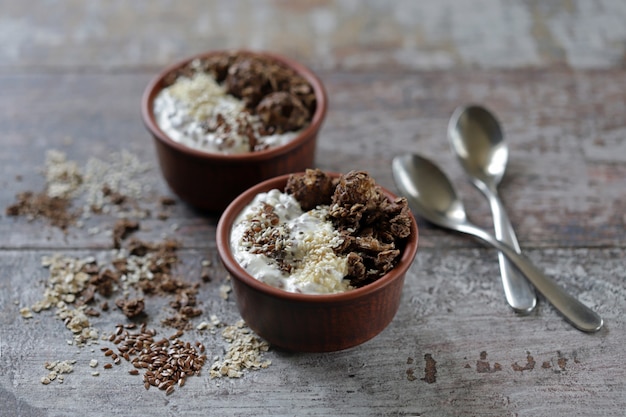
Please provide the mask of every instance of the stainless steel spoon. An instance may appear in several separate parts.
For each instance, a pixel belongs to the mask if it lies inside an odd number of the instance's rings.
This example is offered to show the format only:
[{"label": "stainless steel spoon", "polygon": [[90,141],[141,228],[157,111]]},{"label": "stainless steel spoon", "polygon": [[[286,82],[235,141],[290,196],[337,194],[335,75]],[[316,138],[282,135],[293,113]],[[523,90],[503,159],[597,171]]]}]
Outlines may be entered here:
[{"label": "stainless steel spoon", "polygon": [[[508,148],[503,138],[502,131],[498,122],[490,112],[481,106],[460,107],[455,110],[449,122],[448,129],[448,138],[459,161],[472,182],[488,199],[494,223],[495,237],[513,248],[519,253],[521,252],[514,230],[498,195],[497,186],[504,175],[508,158]],[[536,307],[536,295],[531,285],[502,253],[498,253],[502,281],[506,300],[515,311],[522,314],[529,314]]]},{"label": "stainless steel spoon", "polygon": [[463,204],[458,198],[453,185],[440,168],[429,160],[418,155],[405,155],[394,158],[392,165],[393,177],[400,192],[407,197],[410,205],[418,214],[430,222],[442,227],[472,235],[493,246],[504,254],[545,297],[573,326],[582,331],[589,332],[594,332],[602,328],[603,322],[601,317],[569,294],[551,279],[545,275],[538,269],[524,256],[516,252],[514,248],[498,240],[493,236],[468,220]]}]

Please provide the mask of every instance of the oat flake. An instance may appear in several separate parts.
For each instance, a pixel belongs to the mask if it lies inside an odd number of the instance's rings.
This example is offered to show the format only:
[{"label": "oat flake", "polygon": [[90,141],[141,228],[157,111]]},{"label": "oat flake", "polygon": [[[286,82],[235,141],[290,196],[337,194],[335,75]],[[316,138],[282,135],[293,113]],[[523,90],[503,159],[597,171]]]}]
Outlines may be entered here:
[{"label": "oat flake", "polygon": [[235,325],[227,326],[222,333],[223,338],[230,344],[222,361],[216,360],[211,367],[210,374],[210,378],[220,378],[224,377],[233,378],[238,378],[243,376],[243,369],[253,370],[264,369],[271,365],[271,360],[262,360],[263,353],[269,351],[269,344],[252,333],[252,332],[241,319]]}]

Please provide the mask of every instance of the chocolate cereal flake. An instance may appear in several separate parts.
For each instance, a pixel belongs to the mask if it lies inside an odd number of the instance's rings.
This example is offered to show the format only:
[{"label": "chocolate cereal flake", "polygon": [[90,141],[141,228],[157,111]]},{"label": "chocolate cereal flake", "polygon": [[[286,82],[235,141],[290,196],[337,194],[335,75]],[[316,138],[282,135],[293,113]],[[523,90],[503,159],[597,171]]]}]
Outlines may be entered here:
[{"label": "chocolate cereal flake", "polygon": [[300,204],[302,209],[306,211],[313,209],[319,205],[331,205],[333,193],[335,192],[336,182],[322,171],[318,169],[307,169],[304,175],[294,175],[290,176],[285,188],[285,192],[292,195]]},{"label": "chocolate cereal flake", "polygon": [[[296,72],[279,61],[268,56],[232,51],[214,55],[193,61],[168,75],[164,81],[166,86],[174,84],[179,77],[192,78],[197,72],[203,72],[212,76],[215,81],[222,85],[227,93],[243,101],[250,114],[258,115],[263,123],[263,134],[283,133],[302,129],[308,125],[316,109],[317,103],[314,90],[308,81]],[[210,132],[218,127],[207,125]],[[252,150],[260,150],[252,146]]]},{"label": "chocolate cereal flake", "polygon": [[288,92],[281,91],[274,92],[266,96],[261,100],[256,108],[256,111],[268,130],[278,133],[297,130],[307,125],[311,117],[310,112],[296,96]]},{"label": "chocolate cereal flake", "polygon": [[113,240],[114,248],[119,249],[121,246],[122,241],[128,237],[132,233],[136,231],[140,228],[139,222],[133,220],[123,219],[119,219],[115,224],[113,230]]},{"label": "chocolate cereal flake", "polygon": [[289,178],[285,191],[298,200],[304,210],[309,210],[321,204],[330,204],[329,216],[337,230],[342,234],[343,243],[334,249],[336,253],[347,256],[348,264],[347,278],[351,281],[352,286],[359,287],[374,281],[392,269],[400,257],[404,242],[411,232],[410,212],[406,198],[389,199],[371,177],[364,171],[352,171],[339,177],[338,181],[334,181],[321,170],[308,170],[302,175],[293,175]]},{"label": "chocolate cereal flake", "polygon": [[132,299],[118,299],[116,302],[116,306],[121,309],[125,316],[131,319],[143,314],[145,306],[144,299],[142,298],[134,298]]}]

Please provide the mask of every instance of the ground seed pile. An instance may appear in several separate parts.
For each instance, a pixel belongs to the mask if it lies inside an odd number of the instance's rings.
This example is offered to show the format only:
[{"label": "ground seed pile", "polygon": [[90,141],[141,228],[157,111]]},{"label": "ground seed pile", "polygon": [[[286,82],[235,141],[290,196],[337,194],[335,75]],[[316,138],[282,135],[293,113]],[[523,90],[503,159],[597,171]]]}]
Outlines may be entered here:
[{"label": "ground seed pile", "polygon": [[7,208],[5,212],[7,216],[24,216],[31,220],[42,218],[48,219],[51,225],[58,227],[65,231],[70,225],[74,224],[79,216],[76,212],[71,212],[69,200],[59,197],[49,197],[45,192],[39,193],[35,193],[28,191],[17,194],[16,198],[17,202]]},{"label": "ground seed pile", "polygon": [[[103,354],[113,362],[104,365],[104,369],[111,369],[114,364],[119,365],[123,359],[131,363],[135,369],[145,370],[143,377],[144,385],[157,387],[169,394],[175,389],[174,385],[181,387],[187,376],[199,374],[207,359],[204,345],[198,341],[185,343],[180,337],[187,331],[214,330],[223,326],[222,337],[227,343],[224,357],[215,356],[210,372],[210,378],[241,378],[245,370],[255,370],[267,368],[272,362],[262,359],[263,353],[269,351],[269,344],[253,334],[242,320],[231,326],[226,326],[213,314],[209,322],[202,322],[194,327],[191,320],[203,314],[196,301],[198,284],[190,284],[174,276],[172,271],[178,262],[176,251],[178,245],[173,241],[166,241],[161,244],[153,245],[134,239],[119,251],[110,263],[103,263],[90,256],[79,259],[60,255],[44,257],[42,265],[48,269],[50,274],[42,299],[28,308],[20,309],[23,318],[32,318],[32,312],[38,313],[53,308],[57,317],[62,320],[73,335],[71,343],[79,347],[96,343],[103,338],[117,346],[117,353],[113,348],[102,347]],[[169,338],[155,339],[156,330],[147,328],[144,320],[138,333],[130,332],[137,326],[133,323],[120,324],[109,337],[102,336],[103,331],[92,325],[91,318],[100,316],[109,310],[109,302],[114,300],[115,304],[130,320],[139,317],[143,320],[149,319],[144,312],[144,301],[153,297],[170,297],[171,314],[160,322],[163,326],[177,328],[177,332]],[[226,291],[226,285],[219,285],[221,299]],[[127,297],[131,293],[142,296]],[[130,374],[140,374],[131,369]],[[91,375],[99,376],[97,371]]]},{"label": "ground seed pile", "polygon": [[[68,160],[64,152],[50,149],[47,153],[43,173],[45,180],[44,190],[40,192],[26,191],[17,194],[15,203],[5,209],[7,216],[25,216],[31,221],[42,219],[50,224],[63,230],[75,225],[79,227],[94,214],[110,213],[120,217],[147,217],[148,212],[138,206],[138,201],[143,192],[147,192],[140,178],[150,168],[127,150],[111,154],[107,161],[92,158],[81,168],[77,162]],[[76,206],[82,203],[82,207]]]},{"label": "ground seed pile", "polygon": [[[18,195],[18,203],[7,208],[7,214],[28,217],[30,221],[45,217],[52,225],[64,229],[95,214],[108,213],[118,216],[111,228],[113,251],[101,259],[90,255],[79,257],[56,254],[42,257],[42,265],[48,272],[42,298],[31,306],[19,309],[23,319],[32,319],[36,313],[51,309],[73,335],[68,344],[80,348],[108,341],[114,345],[101,348],[105,359],[102,369],[112,369],[126,361],[133,366],[129,374],[142,375],[145,388],[156,387],[170,394],[177,387],[182,387],[188,376],[199,375],[207,360],[206,346],[199,341],[184,341],[183,337],[187,331],[196,337],[216,335],[219,328],[224,328],[223,334],[225,359],[220,369],[235,369],[218,376],[241,377],[244,369],[260,369],[269,366],[269,361],[262,361],[261,356],[270,347],[252,334],[243,322],[229,327],[211,313],[210,320],[194,324],[193,320],[205,314],[197,299],[200,285],[212,281],[208,269],[210,261],[204,260],[197,280],[189,282],[177,275],[179,242],[167,238],[160,242],[147,242],[131,236],[141,228],[140,221],[151,213],[141,208],[146,199],[146,191],[138,174],[146,172],[146,166],[130,153],[124,151],[114,157],[113,164],[91,158],[81,171],[77,163],[67,160],[62,152],[51,151],[47,154],[45,171],[46,189],[40,194],[29,192]],[[44,364],[49,373],[40,380],[46,385],[55,380],[63,382],[63,375],[73,371],[76,361],[56,361]],[[157,329],[147,329],[147,323],[157,320],[157,316],[147,314],[149,304],[158,300],[166,300],[165,309],[156,314],[162,317],[157,326],[177,330],[170,338],[156,339]],[[128,323],[118,325],[113,331],[93,325],[94,319],[117,310],[127,317]],[[156,218],[167,220],[167,211],[176,201],[167,197],[159,197],[156,202],[162,210]],[[216,287],[221,299],[227,300],[230,287],[227,282]],[[89,365],[93,376],[100,376],[98,359],[92,359]],[[214,363],[220,361],[220,355],[214,353]],[[82,210],[74,208],[83,203]]]}]

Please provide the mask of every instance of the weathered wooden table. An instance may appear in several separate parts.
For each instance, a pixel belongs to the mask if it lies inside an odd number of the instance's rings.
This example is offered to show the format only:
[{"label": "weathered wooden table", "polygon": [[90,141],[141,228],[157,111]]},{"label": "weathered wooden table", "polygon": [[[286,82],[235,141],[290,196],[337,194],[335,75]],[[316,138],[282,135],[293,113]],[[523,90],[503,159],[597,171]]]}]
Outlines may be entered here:
[{"label": "weathered wooden table", "polygon": [[[0,208],[0,416],[252,415],[563,416],[623,416],[626,412],[626,265],[626,93],[624,9],[621,1],[585,2],[453,2],[418,3],[406,0],[383,6],[377,2],[149,2],[68,1],[64,6],[30,1],[4,1],[0,7]],[[193,325],[213,319],[226,326],[239,320],[234,298],[224,292],[229,280],[217,257],[214,239],[217,217],[199,213],[181,202],[163,208],[159,198],[172,195],[161,178],[150,139],[140,120],[139,101],[144,87],[159,68],[177,58],[207,49],[242,46],[273,50],[298,58],[317,71],[329,90],[330,110],[319,140],[316,166],[335,171],[366,169],[383,185],[395,190],[389,162],[396,155],[416,150],[436,160],[453,177],[472,219],[488,228],[492,222],[486,202],[468,183],[445,140],[447,121],[456,105],[478,102],[498,113],[510,148],[509,168],[500,189],[523,250],[542,270],[605,318],[605,328],[591,336],[575,330],[542,298],[533,314],[518,317],[505,303],[495,251],[469,238],[438,229],[420,219],[420,249],[406,280],[401,308],[391,325],[375,339],[347,351],[322,354],[293,354],[270,348],[261,358],[272,362],[266,369],[245,370],[241,378],[210,378],[212,360],[222,359],[229,344],[215,331],[188,330],[180,338],[205,344],[208,359],[202,373],[171,394],[145,387],[126,361],[109,369],[101,347],[112,343],[100,339],[80,348],[52,308],[24,319],[20,311],[42,299],[51,272],[42,266],[42,258],[56,253],[78,260],[92,255],[103,265],[113,257],[111,233],[117,213],[97,213],[64,231],[42,219],[7,215],[4,210],[15,203],[18,192],[43,192],[46,152],[56,149],[84,170],[90,158],[111,162],[113,153],[127,152],[146,166],[134,179],[142,189],[129,216],[141,223],[136,238],[156,243],[170,237],[181,242],[175,275],[198,286],[201,315],[192,320]],[[160,323],[171,308],[168,297],[146,296],[147,324],[166,337],[175,332]],[[101,337],[110,334],[125,318],[114,306],[90,321]],[[44,385],[45,362],[73,360],[73,372]],[[84,195],[71,199],[76,209],[84,202]]]}]

